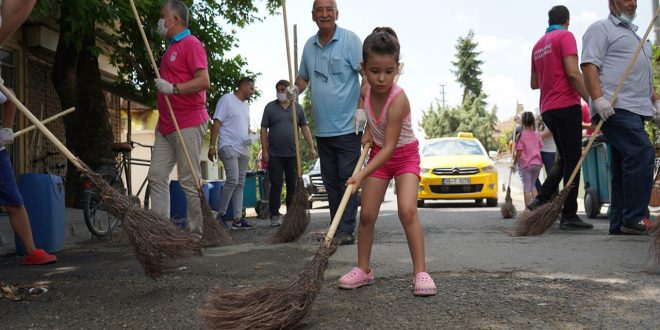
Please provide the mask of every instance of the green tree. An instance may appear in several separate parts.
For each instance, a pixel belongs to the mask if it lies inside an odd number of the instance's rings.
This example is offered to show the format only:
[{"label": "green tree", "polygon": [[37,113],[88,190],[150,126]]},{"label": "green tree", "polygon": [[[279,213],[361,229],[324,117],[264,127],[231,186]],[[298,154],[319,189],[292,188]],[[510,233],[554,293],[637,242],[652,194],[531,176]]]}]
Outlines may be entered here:
[{"label": "green tree", "polygon": [[[306,117],[308,122],[308,126],[312,134],[313,142],[315,146],[315,150],[319,151],[316,147],[316,139],[314,138],[314,134],[316,131],[316,125],[315,118],[312,112],[311,96],[311,92],[305,92],[303,97],[302,106]],[[313,167],[316,160],[310,160],[308,154],[309,156],[309,147],[306,142],[303,136],[299,129],[299,143],[301,155],[301,160],[303,173],[307,172],[311,168]],[[308,85],[307,91],[311,90]]]},{"label": "green tree", "polygon": [[[63,109],[75,106],[77,111],[65,118],[66,144],[80,159],[92,168],[97,168],[106,160],[114,157],[110,147],[113,137],[103,91],[98,56],[103,53],[109,55],[112,63],[119,70],[114,89],[122,95],[128,95],[148,105],[155,104],[154,74],[128,1],[66,0],[43,0],[38,2],[31,19],[41,21],[56,20],[60,33],[53,66],[53,83]],[[223,94],[232,90],[239,76],[253,74],[245,69],[247,62],[240,56],[228,58],[224,55],[238,44],[234,30],[261,19],[254,0],[229,0],[220,2],[212,0],[184,0],[191,8],[190,29],[206,46],[209,63],[209,70],[212,86],[208,93],[209,106]],[[161,0],[142,0],[135,1],[157,61],[166,48],[166,43],[157,35],[155,27],[160,15]],[[69,165],[66,190],[70,200],[79,200],[81,183],[77,172]],[[271,15],[279,4],[279,0],[264,0]]]},{"label": "green tree", "polygon": [[486,110],[486,102],[487,94],[482,91],[481,71],[480,66],[484,62],[478,59],[479,52],[475,51],[478,45],[474,40],[474,32],[470,30],[467,36],[459,38],[455,47],[457,51],[456,60],[452,62],[456,69],[451,71],[456,75],[457,82],[464,88],[462,101],[461,105],[454,107],[441,107],[438,102],[431,104],[425,112],[419,125],[424,129],[427,138],[432,138],[455,135],[459,132],[471,132],[484,146],[488,150],[497,148],[498,142],[493,138],[493,134],[496,130],[497,118],[497,107],[493,106],[490,112]]},{"label": "green tree", "polygon": [[483,61],[478,58],[481,52],[476,51],[478,43],[474,41],[474,33],[471,29],[465,37],[459,37],[455,48],[456,50],[455,59],[452,63],[456,69],[451,71],[456,75],[456,80],[463,88],[463,99],[470,97],[477,97],[482,94],[482,82],[480,78],[482,73],[481,68]]}]

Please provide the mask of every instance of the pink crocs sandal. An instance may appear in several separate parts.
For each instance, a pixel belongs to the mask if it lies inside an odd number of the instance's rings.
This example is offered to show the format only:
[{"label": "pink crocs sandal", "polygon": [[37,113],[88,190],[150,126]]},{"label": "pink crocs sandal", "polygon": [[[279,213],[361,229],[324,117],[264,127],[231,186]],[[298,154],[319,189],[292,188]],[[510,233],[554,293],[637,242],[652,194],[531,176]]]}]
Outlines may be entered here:
[{"label": "pink crocs sandal", "polygon": [[339,287],[343,289],[355,289],[359,287],[372,284],[374,281],[373,272],[370,270],[366,273],[358,267],[354,267],[350,272],[342,276],[339,280]]},{"label": "pink crocs sandal", "polygon": [[414,296],[429,296],[436,295],[436,288],[435,284],[433,280],[429,274],[425,272],[420,272],[416,274],[416,275],[413,281],[414,291]]}]

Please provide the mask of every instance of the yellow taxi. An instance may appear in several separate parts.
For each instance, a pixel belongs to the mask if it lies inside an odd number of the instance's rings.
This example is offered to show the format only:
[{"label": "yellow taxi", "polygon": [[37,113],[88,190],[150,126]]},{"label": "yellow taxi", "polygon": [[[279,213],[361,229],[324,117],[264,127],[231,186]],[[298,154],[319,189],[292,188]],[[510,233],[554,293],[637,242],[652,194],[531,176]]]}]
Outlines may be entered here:
[{"label": "yellow taxi", "polygon": [[491,207],[498,205],[498,176],[493,162],[479,140],[473,137],[472,133],[460,133],[455,137],[440,138],[427,140],[421,152],[421,160],[420,183],[418,193],[418,207],[424,207],[425,201],[440,199],[473,199],[479,204],[486,198],[486,205]]}]

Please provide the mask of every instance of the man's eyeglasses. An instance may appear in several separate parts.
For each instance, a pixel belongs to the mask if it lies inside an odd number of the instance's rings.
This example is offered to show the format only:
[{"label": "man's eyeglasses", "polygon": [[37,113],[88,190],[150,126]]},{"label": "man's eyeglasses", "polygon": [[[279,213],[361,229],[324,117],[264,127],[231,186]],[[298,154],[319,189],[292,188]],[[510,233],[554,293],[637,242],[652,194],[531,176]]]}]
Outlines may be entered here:
[{"label": "man's eyeglasses", "polygon": [[327,13],[334,14],[336,10],[334,7],[317,7],[313,9],[313,13],[315,14],[319,14],[319,15]]},{"label": "man's eyeglasses", "polygon": [[328,77],[322,73],[318,71],[315,70],[314,72],[316,77],[322,80],[324,81],[322,82],[326,82],[328,81]]}]

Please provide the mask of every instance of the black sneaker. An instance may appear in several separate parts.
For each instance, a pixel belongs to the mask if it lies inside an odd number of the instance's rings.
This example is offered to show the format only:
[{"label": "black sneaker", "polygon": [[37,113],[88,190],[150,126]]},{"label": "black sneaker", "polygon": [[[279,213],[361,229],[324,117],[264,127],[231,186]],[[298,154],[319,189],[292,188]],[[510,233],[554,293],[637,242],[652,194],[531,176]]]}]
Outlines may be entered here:
[{"label": "black sneaker", "polygon": [[629,234],[640,235],[644,235],[649,234],[651,227],[652,229],[653,223],[648,219],[643,219],[638,222],[630,224],[623,224],[621,228],[621,232]]},{"label": "black sneaker", "polygon": [[585,222],[580,218],[576,215],[568,216],[561,215],[559,228],[563,230],[575,230],[592,229],[593,225]]},{"label": "black sneaker", "polygon": [[336,234],[333,240],[337,240],[339,241],[339,245],[349,245],[354,243],[355,242],[355,238],[353,234],[339,231],[341,232],[336,233]]},{"label": "black sneaker", "polygon": [[526,207],[528,210],[532,211],[543,205],[547,203],[547,201],[543,201],[539,199],[538,198],[534,198]]},{"label": "black sneaker", "polygon": [[253,226],[246,221],[242,218],[237,222],[232,222],[231,228],[233,229],[231,230],[249,230],[253,229]]}]

